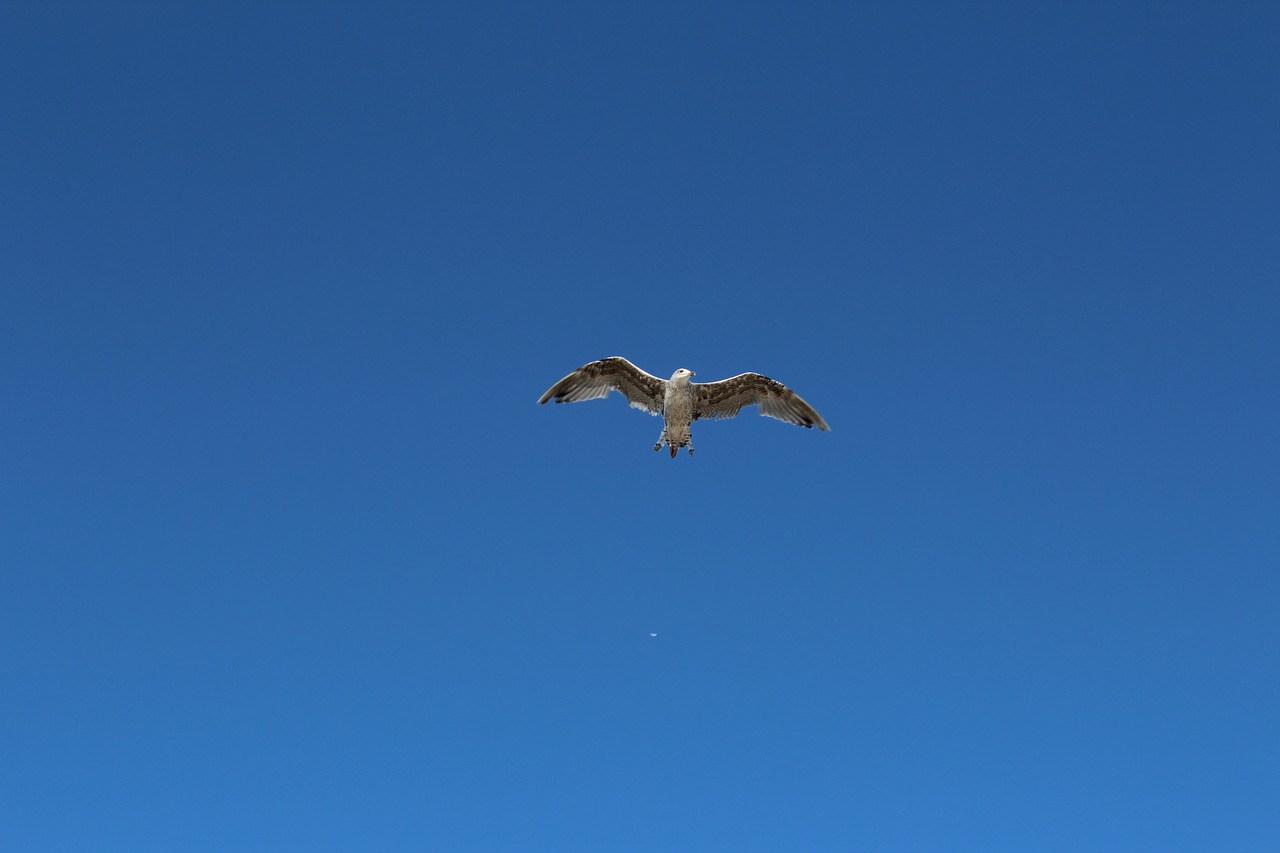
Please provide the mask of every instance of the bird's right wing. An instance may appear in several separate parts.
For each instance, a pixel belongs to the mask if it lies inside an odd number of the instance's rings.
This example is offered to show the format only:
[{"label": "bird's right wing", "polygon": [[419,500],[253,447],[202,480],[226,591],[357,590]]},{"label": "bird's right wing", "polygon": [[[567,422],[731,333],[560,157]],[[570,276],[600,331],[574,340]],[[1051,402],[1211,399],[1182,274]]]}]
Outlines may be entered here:
[{"label": "bird's right wing", "polygon": [[616,356],[589,363],[579,368],[552,386],[539,400],[540,405],[552,400],[557,403],[582,401],[606,397],[612,389],[621,392],[628,400],[631,406],[657,415],[662,413],[666,381],[645,372],[624,358]]}]

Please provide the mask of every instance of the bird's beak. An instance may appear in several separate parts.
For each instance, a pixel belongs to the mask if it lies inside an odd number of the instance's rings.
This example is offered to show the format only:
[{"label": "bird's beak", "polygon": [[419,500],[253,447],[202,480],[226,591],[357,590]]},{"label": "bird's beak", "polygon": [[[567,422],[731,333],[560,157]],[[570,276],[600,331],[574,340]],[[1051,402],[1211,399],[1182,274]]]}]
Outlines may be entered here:
[{"label": "bird's beak", "polygon": [[692,371],[689,371],[689,372],[691,376],[695,376],[697,375],[696,372]]}]

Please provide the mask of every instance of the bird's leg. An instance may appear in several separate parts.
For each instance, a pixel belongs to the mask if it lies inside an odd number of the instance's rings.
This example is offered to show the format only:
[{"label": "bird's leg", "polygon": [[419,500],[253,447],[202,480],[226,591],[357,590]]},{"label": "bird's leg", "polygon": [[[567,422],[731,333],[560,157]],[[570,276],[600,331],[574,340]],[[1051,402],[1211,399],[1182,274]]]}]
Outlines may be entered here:
[{"label": "bird's leg", "polygon": [[653,447],[654,452],[658,452],[660,450],[663,443],[666,437],[666,432],[665,427],[658,440]]}]

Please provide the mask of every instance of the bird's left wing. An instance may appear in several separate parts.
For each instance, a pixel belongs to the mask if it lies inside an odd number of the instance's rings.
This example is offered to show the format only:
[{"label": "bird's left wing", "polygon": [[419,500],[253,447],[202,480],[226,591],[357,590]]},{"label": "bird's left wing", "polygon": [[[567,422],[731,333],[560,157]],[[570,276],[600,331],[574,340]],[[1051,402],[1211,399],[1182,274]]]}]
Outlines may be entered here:
[{"label": "bird's left wing", "polygon": [[624,358],[615,356],[588,363],[562,379],[550,388],[539,400],[539,404],[544,404],[553,398],[556,403],[582,401],[606,397],[612,389],[621,392],[628,400],[632,407],[641,409],[655,415],[662,414],[665,381],[642,370]]},{"label": "bird's left wing", "polygon": [[824,431],[830,430],[828,425],[815,409],[784,384],[757,373],[745,373],[719,382],[694,384],[694,419],[735,417],[745,406],[758,404],[762,415],[807,428],[815,426]]}]

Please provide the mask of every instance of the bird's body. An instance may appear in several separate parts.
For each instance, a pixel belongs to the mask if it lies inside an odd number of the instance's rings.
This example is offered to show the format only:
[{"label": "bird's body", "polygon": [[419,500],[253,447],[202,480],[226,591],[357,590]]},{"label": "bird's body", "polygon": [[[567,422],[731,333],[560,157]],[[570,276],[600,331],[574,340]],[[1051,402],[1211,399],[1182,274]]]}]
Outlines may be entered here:
[{"label": "bird's body", "polygon": [[666,383],[663,398],[663,407],[664,427],[663,432],[655,446],[655,450],[659,449],[664,442],[668,444],[673,459],[680,447],[689,446],[689,453],[693,452],[691,441],[691,425],[694,418],[694,387],[691,381],[692,371],[680,370]]},{"label": "bird's body", "polygon": [[693,371],[681,368],[668,380],[663,380],[642,370],[624,358],[615,356],[586,364],[551,387],[539,400],[540,405],[552,400],[558,403],[602,398],[615,389],[626,396],[631,406],[664,417],[664,429],[653,450],[667,444],[673,459],[680,448],[687,446],[692,456],[691,425],[696,419],[733,417],[745,406],[759,404],[761,414],[808,428],[816,426],[825,432],[830,427],[810,405],[784,385],[760,374],[746,373],[714,383],[692,383]]}]

